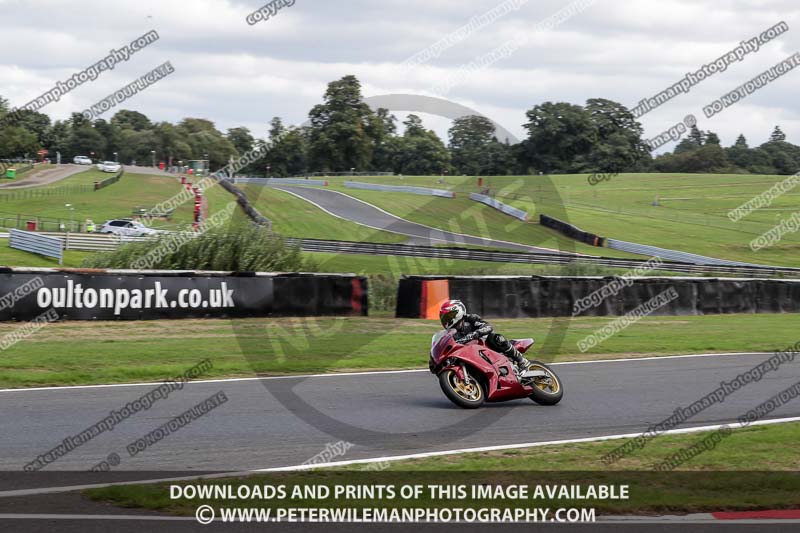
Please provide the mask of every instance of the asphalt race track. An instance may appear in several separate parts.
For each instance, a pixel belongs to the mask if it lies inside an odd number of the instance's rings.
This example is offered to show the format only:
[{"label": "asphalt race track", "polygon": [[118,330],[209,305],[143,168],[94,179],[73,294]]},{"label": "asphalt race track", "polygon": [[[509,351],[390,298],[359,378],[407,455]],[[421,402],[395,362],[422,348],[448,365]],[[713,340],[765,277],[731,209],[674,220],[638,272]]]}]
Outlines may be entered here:
[{"label": "asphalt race track", "polygon": [[444,231],[402,219],[360,200],[339,192],[325,189],[299,186],[283,186],[270,186],[279,190],[291,193],[310,202],[336,216],[359,224],[382,230],[409,236],[415,244],[441,244],[481,246],[531,252],[565,254],[556,250],[531,246],[505,241],[488,239]]},{"label": "asphalt race track", "polygon": [[[112,472],[122,478],[138,477],[132,471],[148,472],[146,479],[159,478],[158,472],[237,471],[299,465],[340,439],[356,445],[336,460],[350,460],[465,448],[637,433],[670,416],[676,408],[686,406],[769,357],[763,353],[586,363],[566,363],[555,366],[565,385],[565,398],[558,406],[542,407],[527,399],[488,405],[474,412],[456,408],[444,397],[434,377],[426,371],[419,371],[236,380],[191,383],[121,423],[44,468],[45,478],[18,474],[26,463],[60,443],[65,437],[75,435],[154,388],[154,384],[1,391],[0,455],[0,499],[7,490],[75,484],[66,471],[84,472],[114,452],[122,461]],[[703,426],[729,422],[798,381],[800,361],[792,361],[744,387],[694,417],[682,427]],[[133,457],[126,452],[126,446],[220,390],[229,401]],[[768,418],[800,417],[800,402],[793,401],[775,410]]]}]

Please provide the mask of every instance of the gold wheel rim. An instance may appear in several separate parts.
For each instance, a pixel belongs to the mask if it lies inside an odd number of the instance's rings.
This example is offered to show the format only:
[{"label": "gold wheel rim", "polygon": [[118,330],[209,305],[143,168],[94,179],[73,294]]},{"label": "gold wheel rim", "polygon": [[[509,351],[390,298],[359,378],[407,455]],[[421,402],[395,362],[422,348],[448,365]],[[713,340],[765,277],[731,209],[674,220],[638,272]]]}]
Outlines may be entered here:
[{"label": "gold wheel rim", "polygon": [[468,401],[478,401],[482,396],[482,390],[479,384],[473,379],[470,383],[466,383],[458,378],[455,372],[451,370],[449,373],[448,380],[452,390],[460,397]]},{"label": "gold wheel rim", "polygon": [[530,369],[537,369],[541,370],[547,374],[547,377],[533,378],[534,385],[543,392],[550,394],[557,394],[560,389],[560,384],[558,378],[544,366],[535,363],[531,365]]}]

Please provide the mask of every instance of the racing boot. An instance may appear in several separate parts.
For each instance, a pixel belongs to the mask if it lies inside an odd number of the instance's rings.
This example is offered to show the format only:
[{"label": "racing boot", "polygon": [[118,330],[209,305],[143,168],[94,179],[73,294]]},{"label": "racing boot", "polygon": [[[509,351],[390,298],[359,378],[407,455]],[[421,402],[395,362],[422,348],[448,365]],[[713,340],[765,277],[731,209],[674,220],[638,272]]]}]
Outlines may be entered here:
[{"label": "racing boot", "polygon": [[518,375],[520,375],[527,371],[530,367],[531,363],[512,345],[506,354],[506,356],[514,362]]}]

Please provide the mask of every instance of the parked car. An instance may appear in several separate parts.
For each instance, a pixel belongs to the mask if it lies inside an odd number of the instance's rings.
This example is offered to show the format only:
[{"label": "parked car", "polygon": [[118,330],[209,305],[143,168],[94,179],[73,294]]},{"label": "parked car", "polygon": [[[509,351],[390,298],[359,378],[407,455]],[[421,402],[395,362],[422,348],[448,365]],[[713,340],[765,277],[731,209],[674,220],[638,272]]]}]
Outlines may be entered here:
[{"label": "parked car", "polygon": [[82,165],[91,165],[92,161],[90,157],[84,156],[75,156],[73,160],[74,165],[75,164]]},{"label": "parked car", "polygon": [[121,166],[119,163],[111,161],[104,161],[99,167],[101,171],[105,172],[114,173],[119,172]]},{"label": "parked car", "polygon": [[146,226],[140,222],[129,219],[113,219],[106,222],[99,227],[98,233],[112,234],[124,236],[141,236],[154,235],[160,233],[160,231]]}]

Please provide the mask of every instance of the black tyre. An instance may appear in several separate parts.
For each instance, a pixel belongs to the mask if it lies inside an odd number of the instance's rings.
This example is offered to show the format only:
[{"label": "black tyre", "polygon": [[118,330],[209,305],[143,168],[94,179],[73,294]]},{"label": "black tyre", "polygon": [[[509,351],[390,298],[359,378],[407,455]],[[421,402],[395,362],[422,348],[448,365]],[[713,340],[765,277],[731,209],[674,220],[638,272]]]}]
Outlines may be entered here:
[{"label": "black tyre", "polygon": [[442,390],[449,400],[458,406],[467,409],[474,409],[480,407],[485,401],[486,397],[486,393],[484,385],[467,371],[469,378],[469,383],[460,380],[457,375],[452,369],[448,369],[439,374],[439,380]]},{"label": "black tyre", "polygon": [[560,402],[563,396],[563,385],[560,379],[553,370],[542,362],[533,360],[531,363],[530,370],[541,370],[548,374],[546,377],[537,377],[529,379],[534,389],[529,398],[540,405],[554,405]]}]

